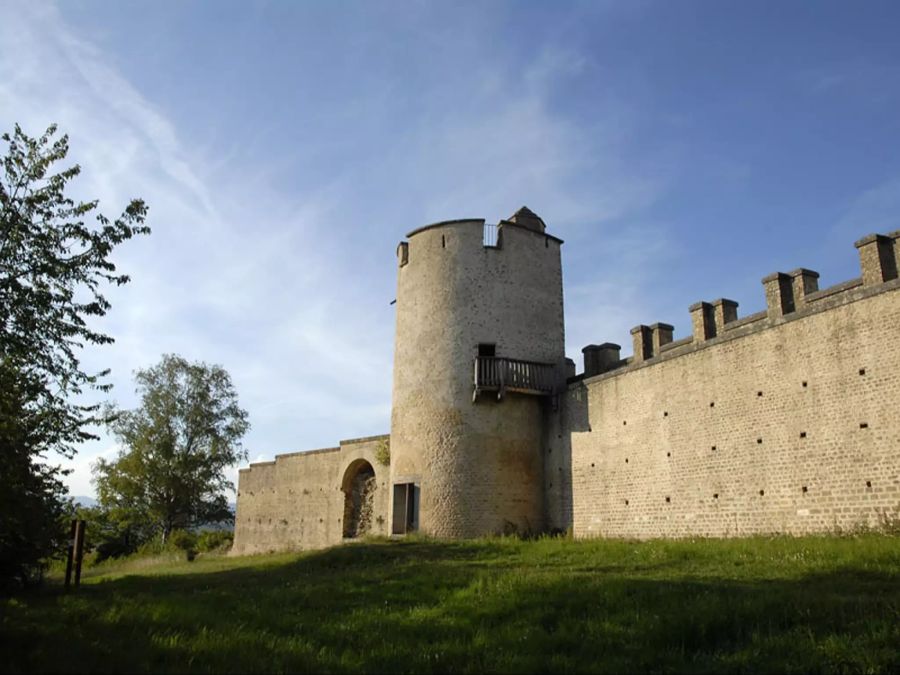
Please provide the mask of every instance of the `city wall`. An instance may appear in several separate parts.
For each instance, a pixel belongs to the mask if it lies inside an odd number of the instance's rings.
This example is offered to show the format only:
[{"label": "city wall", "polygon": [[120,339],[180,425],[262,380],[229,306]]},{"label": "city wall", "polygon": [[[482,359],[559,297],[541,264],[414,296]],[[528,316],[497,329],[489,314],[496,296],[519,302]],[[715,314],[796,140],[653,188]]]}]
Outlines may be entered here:
[{"label": "city wall", "polygon": [[239,480],[233,554],[253,554],[280,550],[320,548],[344,542],[348,501],[353,499],[355,477],[368,466],[374,471],[374,490],[371,495],[368,533],[387,535],[389,527],[388,518],[389,470],[376,459],[376,450],[390,438],[386,435],[340,441],[339,447],[278,455],[274,461],[253,464],[239,472]]},{"label": "city wall", "polygon": [[725,299],[691,306],[691,336],[674,342],[672,326],[660,323],[633,328],[634,356],[620,361],[618,344],[592,345],[584,349],[585,375],[570,380],[557,423],[549,431],[544,465],[549,524],[561,530],[571,526],[576,537],[620,537],[737,536],[774,533],[803,534],[895,526],[900,520],[900,285],[895,264],[900,260],[900,231],[887,236],[871,236],[858,242],[862,277],[819,292],[816,273],[805,269],[764,278],[767,310],[739,320],[736,303]]},{"label": "city wall", "polygon": [[[620,347],[609,342],[584,348],[584,374],[572,377],[555,401],[547,399],[531,417],[543,427],[535,464],[542,487],[543,530],[573,530],[575,537],[669,537],[823,533],[900,528],[900,231],[859,240],[861,277],[819,291],[818,274],[806,268],[764,277],[765,311],[739,318],[737,303],[727,299],[696,303],[689,308],[690,334],[676,341],[673,326],[661,322],[632,329],[633,356],[620,359]],[[407,476],[408,454],[401,443],[389,468],[375,458],[388,436],[342,441],[338,447],[283,455],[240,471],[234,554],[331,546],[360,535],[359,522],[348,527],[348,514],[366,501],[366,533],[385,535],[391,533],[391,469],[396,483],[420,478]],[[500,401],[472,401],[468,387],[459,398],[460,420],[447,428],[444,418],[431,420],[433,434],[466,437],[473,450],[461,454],[464,470],[452,471],[431,456],[429,480],[421,480],[424,504],[451,501],[445,513],[455,512],[481,494],[482,473],[495,473],[511,484],[523,479],[506,465],[489,465],[492,449],[502,448],[502,439],[482,437],[481,426],[505,415],[520,425],[515,392]],[[457,245],[456,231],[435,231],[431,249],[444,256]],[[470,379],[471,354],[448,363],[442,371],[464,369]],[[467,536],[434,522],[425,530],[441,536]],[[409,448],[430,437],[419,430],[403,436]],[[493,330],[453,342],[493,341]],[[426,352],[445,335],[436,334],[419,342]],[[493,508],[488,500],[475,506],[490,516]],[[495,339],[505,352],[507,335]],[[433,383],[419,396],[434,396]],[[495,481],[498,495],[507,489]]]}]

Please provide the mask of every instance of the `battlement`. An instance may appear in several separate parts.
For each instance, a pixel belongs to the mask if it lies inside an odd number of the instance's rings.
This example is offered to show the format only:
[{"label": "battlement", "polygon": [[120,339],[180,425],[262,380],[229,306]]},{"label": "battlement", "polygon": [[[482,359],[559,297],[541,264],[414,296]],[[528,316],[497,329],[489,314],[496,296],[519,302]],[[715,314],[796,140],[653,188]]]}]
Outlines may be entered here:
[{"label": "battlement", "polygon": [[584,373],[573,380],[615,376],[633,369],[693,352],[699,349],[802,318],[887,291],[900,288],[900,229],[889,233],[868,235],[855,243],[860,259],[861,276],[820,290],[818,286],[819,273],[809,269],[799,268],[787,273],[775,272],[762,279],[766,302],[766,310],[739,318],[737,301],[722,298],[712,301],[699,301],[690,306],[691,335],[674,341],[674,326],[663,323],[636,326],[632,329],[633,355],[625,359],[619,358],[620,346],[612,343],[584,347]]},{"label": "battlement", "polygon": [[762,281],[766,309],[743,317],[734,299],[701,300],[689,306],[690,327],[677,339],[674,325],[657,321],[631,329],[633,355],[622,359],[620,345],[609,342],[584,346],[584,374],[565,355],[560,239],[547,234],[545,221],[525,207],[495,225],[476,219],[442,221],[411,231],[399,246],[391,434],[341,440],[338,447],[282,455],[240,471],[234,552],[243,553],[334,545],[365,533],[398,535],[417,530],[439,537],[472,537],[498,532],[572,530],[575,537],[741,536],[751,534],[809,534],[891,526],[900,519],[896,410],[900,402],[900,230],[857,240],[861,276],[820,290],[818,272],[804,268],[769,274]]},{"label": "battlement", "polygon": [[[439,231],[441,248],[454,250],[460,248],[450,243],[454,239],[463,239],[467,245],[461,246],[467,250],[480,248],[494,250],[503,250],[504,232],[527,233],[532,236],[537,237],[548,247],[551,241],[559,245],[563,243],[561,239],[546,233],[546,226],[543,220],[526,207],[522,207],[508,219],[502,220],[495,224],[489,223],[483,218],[454,219],[436,222],[418,228],[407,233],[406,238],[411,240],[425,233],[435,234]],[[403,241],[398,244],[397,250],[398,266],[402,268],[410,262],[410,241]]]}]

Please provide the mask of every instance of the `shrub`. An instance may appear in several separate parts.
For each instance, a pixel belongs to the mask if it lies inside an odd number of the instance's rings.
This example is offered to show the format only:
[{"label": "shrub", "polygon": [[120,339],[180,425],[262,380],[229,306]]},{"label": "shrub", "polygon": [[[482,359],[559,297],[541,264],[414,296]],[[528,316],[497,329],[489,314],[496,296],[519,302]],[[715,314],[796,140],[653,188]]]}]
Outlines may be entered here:
[{"label": "shrub", "polygon": [[207,530],[200,533],[197,539],[197,550],[201,552],[208,552],[226,549],[230,547],[233,541],[233,532],[226,530]]},{"label": "shrub", "polygon": [[390,443],[388,439],[383,439],[378,442],[374,451],[374,457],[378,463],[384,466],[389,466],[391,457],[390,450]]},{"label": "shrub", "polygon": [[140,515],[129,510],[116,507],[105,509],[99,506],[92,507],[76,507],[71,517],[86,521],[85,550],[94,554],[93,560],[96,564],[108,558],[118,558],[131,555],[147,542],[155,538],[152,528]]},{"label": "shrub", "polygon": [[169,537],[168,543],[173,547],[177,549],[182,550],[188,553],[192,551],[196,552],[198,538],[195,534],[185,530],[174,530]]}]

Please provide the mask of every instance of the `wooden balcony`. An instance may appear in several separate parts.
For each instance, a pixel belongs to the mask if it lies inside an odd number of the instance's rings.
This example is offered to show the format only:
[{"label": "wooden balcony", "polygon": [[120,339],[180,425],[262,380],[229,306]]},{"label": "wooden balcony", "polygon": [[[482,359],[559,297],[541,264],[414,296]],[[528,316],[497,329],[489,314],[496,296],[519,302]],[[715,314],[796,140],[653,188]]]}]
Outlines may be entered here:
[{"label": "wooden balcony", "polygon": [[499,401],[507,391],[542,396],[553,396],[556,392],[556,375],[554,366],[550,364],[500,357],[477,356],[474,361],[474,382],[473,403],[481,392],[496,392]]}]

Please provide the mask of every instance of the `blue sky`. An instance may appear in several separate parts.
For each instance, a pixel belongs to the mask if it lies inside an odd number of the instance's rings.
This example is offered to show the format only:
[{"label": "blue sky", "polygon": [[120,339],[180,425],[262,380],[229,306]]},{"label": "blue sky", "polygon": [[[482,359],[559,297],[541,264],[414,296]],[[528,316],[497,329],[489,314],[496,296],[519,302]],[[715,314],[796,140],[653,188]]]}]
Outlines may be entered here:
[{"label": "blue sky", "polygon": [[[221,364],[231,373],[254,427],[245,441],[253,460],[389,430],[396,244],[408,230],[435,220],[480,216],[494,223],[527,203],[563,240],[568,353],[580,363],[580,348],[590,342],[617,341],[630,353],[629,327],[662,320],[676,325],[676,339],[689,333],[688,305],[700,299],[735,298],[741,316],[763,308],[762,276],[803,266],[820,271],[822,287],[859,275],[853,241],[870,232],[900,229],[900,4],[893,2],[642,2],[615,2],[75,2],[7,2],[0,30],[0,127],[18,122],[34,135],[54,120],[71,136],[71,159],[84,167],[75,191],[115,215],[133,195],[148,201],[153,234],[117,251],[116,260],[134,282],[109,294],[114,308],[101,325],[117,343],[85,354],[88,366],[113,368],[114,400],[126,407],[135,403],[131,374],[169,352]],[[92,494],[89,464],[116,451],[110,437],[82,448],[68,480],[73,494]]]}]

